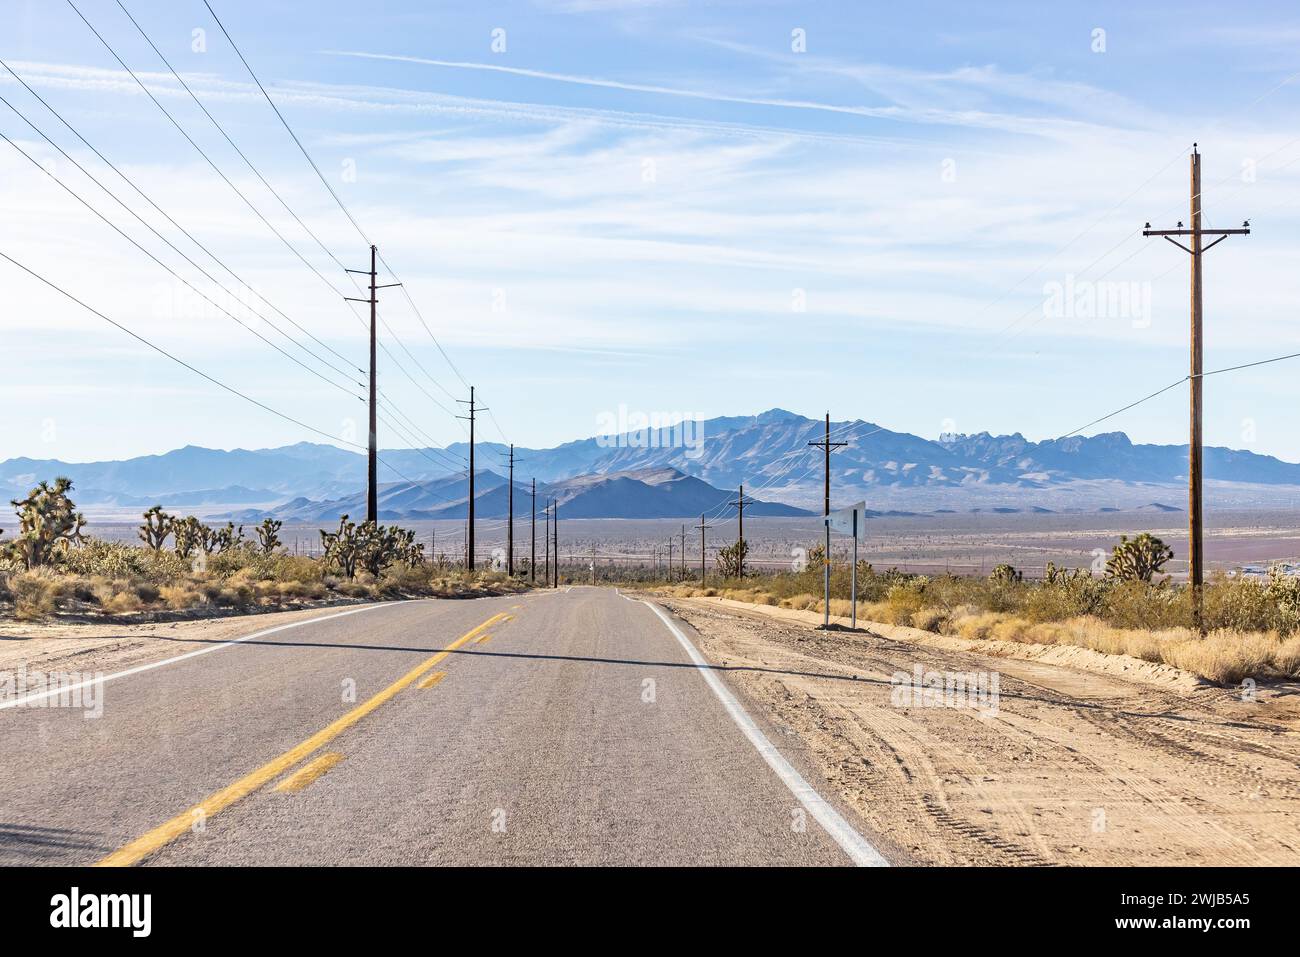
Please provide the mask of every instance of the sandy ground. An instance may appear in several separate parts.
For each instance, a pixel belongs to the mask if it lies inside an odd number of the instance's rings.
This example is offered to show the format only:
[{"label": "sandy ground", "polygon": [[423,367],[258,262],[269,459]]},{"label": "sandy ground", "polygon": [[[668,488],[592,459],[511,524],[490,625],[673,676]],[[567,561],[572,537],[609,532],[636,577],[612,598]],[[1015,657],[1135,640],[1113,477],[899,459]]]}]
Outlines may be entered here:
[{"label": "sandy ground", "polygon": [[[1300,864],[1300,685],[1261,686],[1252,702],[1242,701],[1240,690],[1218,689],[1176,669],[1082,650],[1018,646],[998,654],[908,628],[873,625],[859,633],[815,631],[816,615],[710,599],[658,599],[698,630],[703,654],[730,671],[727,679],[780,729],[800,736],[830,786],[872,826],[922,862],[949,865],[1293,865]],[[919,666],[927,672],[997,672],[1000,690],[994,707],[919,706],[900,701],[890,678]]]},{"label": "sandy ground", "polygon": [[27,671],[107,673],[194,650],[209,642],[226,641],[279,625],[318,617],[322,618],[358,605],[351,604],[338,607],[323,606],[296,610],[214,618],[131,624],[46,622],[38,623],[0,622],[0,672],[13,672],[25,664]]}]

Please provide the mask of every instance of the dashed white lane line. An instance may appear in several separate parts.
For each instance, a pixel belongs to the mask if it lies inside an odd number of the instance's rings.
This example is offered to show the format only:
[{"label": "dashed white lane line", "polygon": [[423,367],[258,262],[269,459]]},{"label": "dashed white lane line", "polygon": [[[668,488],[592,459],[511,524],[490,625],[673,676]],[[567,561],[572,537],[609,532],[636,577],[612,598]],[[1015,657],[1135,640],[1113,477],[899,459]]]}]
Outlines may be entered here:
[{"label": "dashed white lane line", "polygon": [[0,702],[0,710],[17,707],[53,696],[65,695],[101,682],[107,682],[142,673],[220,650],[227,647],[283,631],[377,609],[409,603],[408,601],[396,601],[350,609],[324,616],[277,626],[159,661],[138,666],[97,678],[93,678],[18,698]]},{"label": "dashed white lane line", "polygon": [[682,646],[706,682],[737,725],[795,797],[857,866],[889,866],[884,857],[825,800],[780,753],[749,716],[689,639],[661,608],[649,601],[628,598],[620,593],[620,597],[647,605],[662,621]]}]

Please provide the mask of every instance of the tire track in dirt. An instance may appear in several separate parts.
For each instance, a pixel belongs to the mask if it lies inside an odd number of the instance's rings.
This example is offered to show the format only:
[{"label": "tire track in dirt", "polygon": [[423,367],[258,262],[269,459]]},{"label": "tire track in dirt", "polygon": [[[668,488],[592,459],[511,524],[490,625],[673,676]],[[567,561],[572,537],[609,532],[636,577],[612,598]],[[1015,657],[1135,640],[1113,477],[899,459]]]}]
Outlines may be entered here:
[{"label": "tire track in dirt", "polygon": [[[832,786],[874,829],[910,849],[917,860],[941,864],[1294,864],[1300,861],[1300,797],[1296,785],[1300,741],[1283,709],[1246,710],[1231,694],[1210,689],[1194,697],[1061,666],[1015,661],[864,633],[822,632],[801,625],[686,600],[665,603],[697,629],[704,654],[728,669],[727,679],[777,723],[800,737]],[[890,677],[918,665],[928,671],[998,671],[1001,685],[996,709],[985,712],[953,707],[894,707]]]}]

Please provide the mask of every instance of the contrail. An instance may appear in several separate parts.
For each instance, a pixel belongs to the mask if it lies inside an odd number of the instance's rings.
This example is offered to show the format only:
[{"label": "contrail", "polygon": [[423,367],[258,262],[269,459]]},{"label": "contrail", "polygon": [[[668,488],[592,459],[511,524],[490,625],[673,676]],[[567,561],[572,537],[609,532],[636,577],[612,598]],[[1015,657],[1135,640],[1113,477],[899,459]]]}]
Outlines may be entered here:
[{"label": "contrail", "polygon": [[597,77],[559,73],[493,64],[465,61],[453,61],[394,54],[384,54],[355,51],[325,50],[320,53],[330,55],[404,62],[458,69],[488,71],[579,85],[682,97],[712,101],[838,113],[881,119],[899,119],[904,117],[904,111],[897,107],[863,107],[841,106],[813,101],[744,97],[712,92],[610,80]]}]

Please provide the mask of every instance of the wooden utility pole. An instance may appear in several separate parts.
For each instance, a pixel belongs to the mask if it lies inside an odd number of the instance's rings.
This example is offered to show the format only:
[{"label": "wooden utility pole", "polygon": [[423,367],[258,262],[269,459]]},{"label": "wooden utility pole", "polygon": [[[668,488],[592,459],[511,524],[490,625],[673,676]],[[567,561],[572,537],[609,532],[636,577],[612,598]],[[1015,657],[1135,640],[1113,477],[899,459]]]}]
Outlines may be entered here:
[{"label": "wooden utility pole", "polygon": [[367,522],[377,522],[377,368],[376,347],[377,289],[397,286],[401,283],[377,285],[377,272],[376,268],[377,252],[376,246],[372,244],[370,248],[370,268],[366,270],[346,269],[347,272],[369,276],[369,296],[364,299],[344,296],[345,300],[368,303],[370,308],[369,337],[368,415],[367,494]]},{"label": "wooden utility pole", "polygon": [[681,572],[681,576],[684,582],[686,575],[686,527],[683,523],[681,527],[681,547],[680,552]]},{"label": "wooden utility pole", "polygon": [[545,574],[546,582],[549,588],[551,573],[550,542],[550,502],[548,501],[544,506],[543,510],[544,514],[544,524]]},{"label": "wooden utility pole", "polygon": [[701,583],[702,587],[706,582],[706,545],[705,530],[713,526],[706,524],[705,518],[705,514],[701,514],[701,523],[695,527],[700,530],[701,536],[700,549],[700,561]]},{"label": "wooden utility pole", "polygon": [[[1249,235],[1250,229],[1248,220],[1238,229],[1201,229],[1202,200],[1200,155],[1194,143],[1190,161],[1190,227],[1179,222],[1176,229],[1152,229],[1149,222],[1144,225],[1143,236],[1160,236],[1191,255],[1191,283],[1190,336],[1191,340],[1190,373],[1189,484],[1188,497],[1189,529],[1189,585],[1193,592],[1194,619],[1198,630],[1205,632],[1202,605],[1202,587],[1204,582],[1203,513],[1202,383],[1203,379],[1202,254],[1230,235]],[[1218,237],[1206,245],[1202,241],[1205,236]],[[1188,245],[1179,242],[1175,237],[1188,237]]]},{"label": "wooden utility pole", "polygon": [[558,589],[559,577],[559,558],[558,535],[558,500],[552,500],[553,518],[552,523],[553,545],[553,550],[555,555],[554,572],[554,587]]},{"label": "wooden utility pole", "polygon": [[530,581],[535,583],[536,547],[536,521],[535,523],[536,511],[535,503],[536,495],[536,482],[534,477],[531,484],[531,546],[529,570],[530,572]]},{"label": "wooden utility pole", "polygon": [[824,627],[829,627],[829,605],[831,554],[830,529],[829,520],[831,508],[830,477],[830,455],[835,448],[844,447],[849,443],[842,441],[832,442],[830,438],[830,419],[828,411],[825,418],[825,427],[824,438],[820,441],[808,441],[809,446],[821,448],[824,450],[824,517],[825,529],[823,570],[824,586]]},{"label": "wooden utility pole", "polygon": [[728,504],[738,509],[738,578],[744,578],[744,565],[745,551],[743,527],[743,513],[746,505],[753,504],[754,500],[746,498],[742,483],[739,487],[739,494],[737,500]]},{"label": "wooden utility pole", "polygon": [[513,444],[509,445],[508,510],[507,543],[507,571],[510,576],[514,576],[513,553],[513,477],[514,459]]},{"label": "wooden utility pole", "polygon": [[456,400],[462,404],[468,404],[469,415],[457,417],[469,420],[469,454],[467,516],[467,569],[472,572],[475,567],[475,471],[474,467],[475,457],[475,421],[477,413],[489,410],[475,406],[475,388],[470,386],[470,400]]}]

